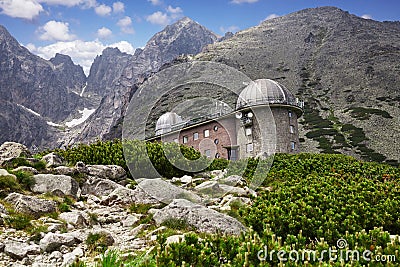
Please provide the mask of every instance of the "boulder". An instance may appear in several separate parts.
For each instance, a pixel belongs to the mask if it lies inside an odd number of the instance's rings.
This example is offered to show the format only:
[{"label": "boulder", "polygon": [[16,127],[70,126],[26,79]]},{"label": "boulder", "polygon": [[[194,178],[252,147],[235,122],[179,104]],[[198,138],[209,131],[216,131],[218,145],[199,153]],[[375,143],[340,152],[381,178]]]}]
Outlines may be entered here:
[{"label": "boulder", "polygon": [[59,215],[59,219],[63,220],[67,223],[72,225],[77,228],[84,228],[89,226],[90,224],[90,219],[89,215],[84,212],[80,211],[73,211],[69,212],[66,212],[62,213]]},{"label": "boulder", "polygon": [[63,255],[63,261],[62,266],[69,266],[75,262],[77,258],[78,259],[84,256],[84,254],[83,250],[79,247],[77,247],[71,252],[67,253]]},{"label": "boulder", "polygon": [[73,235],[67,234],[48,233],[40,240],[39,245],[41,250],[45,252],[51,252],[57,250],[62,246],[64,245],[65,246],[70,247],[76,244],[78,241]]},{"label": "boulder", "polygon": [[42,157],[42,160],[46,162],[46,167],[48,168],[52,168],[60,166],[64,164],[64,159],[59,155],[53,152]]},{"label": "boulder", "polygon": [[221,196],[226,192],[220,186],[218,182],[214,181],[207,181],[197,185],[194,189],[195,191],[200,193],[204,195],[207,195],[211,197],[217,197]]},{"label": "boulder", "polygon": [[116,189],[122,187],[122,186],[117,183],[107,179],[103,179],[94,177],[89,177],[82,186],[82,194],[86,195],[90,194],[94,195],[98,197],[107,196]]},{"label": "boulder", "polygon": [[63,166],[58,166],[60,167],[55,167],[52,171],[52,173],[60,175],[66,175],[70,176],[75,175],[79,173],[77,169],[69,167]]},{"label": "boulder", "polygon": [[139,189],[140,188],[152,197],[162,202],[166,203],[170,203],[174,199],[186,199],[196,203],[201,202],[201,198],[197,195],[192,192],[178,187],[159,178],[157,179],[145,179],[138,184]]},{"label": "boulder", "polygon": [[158,203],[158,201],[145,192],[140,188],[131,189],[121,186],[120,186],[110,193],[107,197],[102,200],[100,204],[103,205],[126,204],[130,204],[134,203],[139,204],[139,203],[144,204],[153,204]]},{"label": "boulder", "polygon": [[55,212],[56,210],[57,203],[54,201],[43,199],[38,198],[34,196],[28,196],[17,193],[10,193],[4,200],[12,204],[13,204],[15,211],[29,214],[37,218],[44,214]]},{"label": "boulder", "polygon": [[31,152],[29,151],[27,147],[21,144],[13,142],[4,142],[0,147],[0,166],[4,161],[8,161],[14,158],[18,158],[22,157],[27,158],[32,156]]},{"label": "boulder", "polygon": [[131,214],[129,214],[126,218],[121,221],[123,227],[131,227],[135,225],[139,220],[139,217]]},{"label": "boulder", "polygon": [[87,165],[88,171],[89,171],[89,175],[99,178],[105,179],[109,179],[113,181],[118,182],[125,180],[127,176],[125,170],[121,167],[117,165]]},{"label": "boulder", "polygon": [[5,241],[4,253],[16,260],[21,260],[27,256],[28,255],[36,255],[40,254],[40,248],[39,246],[35,244],[31,245],[25,243],[14,241],[7,241],[6,243]]},{"label": "boulder", "polygon": [[238,196],[246,196],[250,194],[250,192],[249,191],[244,189],[240,187],[236,187],[224,184],[220,184],[219,187],[224,193],[224,194],[231,193],[229,194],[234,194]]},{"label": "boulder", "polygon": [[64,175],[43,174],[33,175],[34,183],[32,187],[31,185],[31,190],[36,193],[48,193],[46,192],[52,193],[56,195],[63,196],[72,196],[75,198],[79,197],[79,186],[78,182],[73,179],[72,177]]},{"label": "boulder", "polygon": [[186,183],[191,183],[193,179],[191,176],[185,175],[184,176],[180,178],[181,183],[188,184]]},{"label": "boulder", "polygon": [[199,204],[194,203],[184,199],[174,199],[171,203],[154,214],[153,218],[158,225],[171,218],[185,220],[190,226],[195,227],[198,231],[215,233],[219,232],[229,234],[239,235],[242,232],[246,231],[246,228],[236,219],[208,208]]},{"label": "boulder", "polygon": [[237,175],[232,175],[225,178],[219,179],[218,182],[222,184],[230,185],[231,186],[235,186],[239,185],[241,186],[245,184],[245,181],[241,176]]}]

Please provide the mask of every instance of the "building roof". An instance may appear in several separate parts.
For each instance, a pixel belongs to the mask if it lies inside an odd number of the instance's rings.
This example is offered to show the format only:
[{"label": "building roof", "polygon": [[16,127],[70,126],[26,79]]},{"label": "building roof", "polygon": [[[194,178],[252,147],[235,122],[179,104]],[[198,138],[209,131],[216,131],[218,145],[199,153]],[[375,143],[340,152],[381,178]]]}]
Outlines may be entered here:
[{"label": "building roof", "polygon": [[160,116],[156,123],[156,127],[155,129],[157,134],[160,134],[165,133],[171,131],[171,128],[172,126],[183,122],[182,118],[177,114],[173,112],[168,112]]},{"label": "building roof", "polygon": [[246,87],[240,94],[237,101],[236,105],[236,109],[240,109],[240,108],[258,105],[284,104],[288,105],[292,105],[297,107],[302,108],[302,104],[287,88],[275,81],[268,79],[258,79],[253,82]]}]

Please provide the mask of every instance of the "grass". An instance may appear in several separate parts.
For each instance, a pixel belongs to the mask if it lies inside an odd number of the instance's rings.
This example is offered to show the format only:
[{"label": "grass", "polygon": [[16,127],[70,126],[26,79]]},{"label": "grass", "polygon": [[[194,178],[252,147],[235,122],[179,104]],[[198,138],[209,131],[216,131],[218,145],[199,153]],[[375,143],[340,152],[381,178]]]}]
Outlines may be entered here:
[{"label": "grass", "polygon": [[1,175],[0,178],[0,197],[2,198],[6,197],[9,193],[13,192],[17,192],[21,191],[21,188],[19,184],[15,178],[11,175]]},{"label": "grass", "polygon": [[107,254],[102,255],[100,263],[96,264],[96,267],[117,267],[124,266],[122,259],[121,259],[118,251],[114,250],[111,250],[106,253]]},{"label": "grass", "polygon": [[32,227],[31,221],[33,220],[33,217],[27,214],[14,212],[15,211],[9,211],[9,216],[5,217],[4,220],[5,224],[8,226],[17,230],[26,230],[31,227]]},{"label": "grass", "polygon": [[133,213],[140,214],[146,214],[151,207],[152,209],[152,204],[133,203],[132,203],[129,207],[129,211]]},{"label": "grass", "polygon": [[104,253],[107,249],[109,245],[108,242],[108,238],[107,234],[103,233],[99,232],[101,233],[89,233],[85,242],[85,243],[87,246],[89,252],[92,253]]}]

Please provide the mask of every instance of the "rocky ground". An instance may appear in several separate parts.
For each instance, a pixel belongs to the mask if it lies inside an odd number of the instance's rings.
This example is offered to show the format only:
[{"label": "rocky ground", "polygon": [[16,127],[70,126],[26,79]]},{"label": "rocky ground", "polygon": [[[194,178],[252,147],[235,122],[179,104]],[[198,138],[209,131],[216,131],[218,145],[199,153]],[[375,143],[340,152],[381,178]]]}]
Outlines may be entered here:
[{"label": "rocky ground", "polygon": [[[250,204],[255,192],[247,187],[243,178],[239,176],[227,176],[225,171],[214,171],[193,177],[189,176],[178,177],[171,180],[160,179],[140,179],[135,181],[129,180],[125,170],[119,166],[109,165],[86,165],[82,161],[73,166],[67,166],[61,157],[55,154],[48,154],[40,160],[33,158],[27,148],[17,143],[4,143],[0,148],[0,178],[2,198],[0,202],[0,266],[68,266],[77,259],[91,263],[100,258],[99,250],[116,249],[126,256],[150,250],[156,244],[157,234],[168,228],[168,223],[184,222],[190,230],[200,232],[219,232],[237,235],[246,230],[242,223],[227,214],[234,205]],[[25,190],[9,190],[4,181],[18,181],[21,173],[29,174],[33,182]],[[179,231],[169,237],[167,242],[178,242],[183,233]],[[9,169],[16,161],[25,163],[30,166],[21,166],[13,169]],[[30,218],[26,226],[21,228],[22,218]],[[41,162],[45,167],[40,170],[31,166],[41,166]]]}]

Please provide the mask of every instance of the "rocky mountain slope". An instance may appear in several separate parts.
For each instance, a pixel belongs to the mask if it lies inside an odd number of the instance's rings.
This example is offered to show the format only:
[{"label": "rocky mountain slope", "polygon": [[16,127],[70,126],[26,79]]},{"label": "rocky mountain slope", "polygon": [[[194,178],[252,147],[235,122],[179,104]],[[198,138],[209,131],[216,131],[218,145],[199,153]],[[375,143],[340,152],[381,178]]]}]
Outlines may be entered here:
[{"label": "rocky mountain slope", "polygon": [[43,59],[30,53],[27,49],[20,45],[7,31],[4,27],[0,26],[0,95],[3,100],[22,105],[55,122],[59,122],[68,117],[71,111],[75,110],[80,101],[79,95],[76,94],[71,90],[81,86],[85,79],[82,68],[74,65],[69,57],[59,55],[49,61]]},{"label": "rocky mountain slope", "polygon": [[[168,26],[162,31],[156,34],[151,38],[143,49],[137,50],[134,56],[128,60],[128,63],[122,72],[118,79],[111,84],[111,90],[106,90],[105,96],[101,100],[99,107],[87,121],[79,132],[68,139],[66,143],[85,142],[89,142],[99,138],[111,138],[120,137],[124,113],[126,109],[131,97],[136,90],[138,84],[142,83],[152,72],[156,72],[160,67],[166,63],[170,62],[181,54],[197,54],[207,45],[213,43],[217,40],[217,36],[213,33],[193,20],[185,17],[173,24]],[[114,68],[114,64],[112,67],[108,66],[108,70]],[[115,74],[109,73],[111,77]],[[115,62],[114,58],[111,63]]]},{"label": "rocky mountain slope", "polygon": [[284,16],[265,21],[258,26],[239,32],[226,41],[216,43],[207,47],[206,51],[197,56],[197,60],[210,60],[225,63],[242,71],[252,79],[269,78],[277,80],[306,101],[306,111],[301,124],[302,150],[309,152],[323,151],[333,153],[344,153],[371,160],[394,162],[399,160],[400,142],[400,86],[399,66],[400,58],[400,22],[380,22],[364,19],[333,7],[320,7],[322,8],[307,9]]}]

